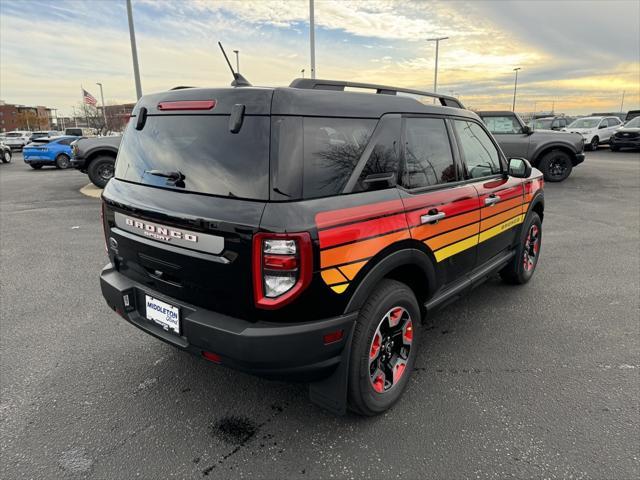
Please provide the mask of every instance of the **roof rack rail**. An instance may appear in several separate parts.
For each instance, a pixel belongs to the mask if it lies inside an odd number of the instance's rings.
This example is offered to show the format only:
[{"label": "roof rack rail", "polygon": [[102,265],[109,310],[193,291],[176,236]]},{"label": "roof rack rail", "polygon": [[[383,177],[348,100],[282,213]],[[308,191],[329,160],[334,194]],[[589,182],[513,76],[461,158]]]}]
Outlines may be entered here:
[{"label": "roof rack rail", "polygon": [[457,99],[451,96],[411,89],[402,88],[373,84],[346,81],[302,78],[297,78],[292,81],[289,88],[327,90],[343,91],[348,87],[375,90],[376,94],[393,95],[400,93],[404,93],[438,99],[441,105],[456,108],[465,109],[464,105]]}]

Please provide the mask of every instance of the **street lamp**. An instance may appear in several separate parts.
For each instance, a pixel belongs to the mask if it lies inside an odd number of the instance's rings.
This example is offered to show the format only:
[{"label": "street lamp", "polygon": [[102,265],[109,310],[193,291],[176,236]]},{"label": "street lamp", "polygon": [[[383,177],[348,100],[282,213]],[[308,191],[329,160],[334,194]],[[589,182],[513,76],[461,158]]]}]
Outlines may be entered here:
[{"label": "street lamp", "polygon": [[513,100],[512,111],[515,112],[516,98],[517,89],[518,71],[521,70],[521,67],[517,67],[512,70],[515,71],[515,78],[514,89]]},{"label": "street lamp", "polygon": [[239,64],[239,50],[233,50],[236,56],[236,69],[237,73],[240,73]]},{"label": "street lamp", "polygon": [[305,78],[305,69],[301,69],[301,74],[302,78]]},{"label": "street lamp", "polygon": [[[434,82],[433,93],[437,93],[437,87],[438,67],[439,49],[439,45],[440,41],[448,39],[450,37],[437,37],[439,38],[435,38],[427,39],[427,41],[436,41],[435,61]],[[435,104],[436,100],[434,97],[434,102]]]},{"label": "street lamp", "polygon": [[103,87],[102,83],[98,82],[95,83],[100,87],[100,91],[102,106],[102,110],[105,129],[105,135],[108,130],[106,112],[104,98],[103,91]]},{"label": "street lamp", "polygon": [[310,37],[310,51],[311,73],[311,78],[314,79],[316,78],[315,53],[315,31],[314,8],[314,0],[309,0],[310,22],[310,29],[309,33]]},{"label": "street lamp", "polygon": [[137,99],[139,100],[142,95],[142,90],[141,86],[139,69],[137,51],[134,27],[132,7],[131,0],[126,0],[127,12],[129,28],[131,48],[132,53],[133,65]]}]

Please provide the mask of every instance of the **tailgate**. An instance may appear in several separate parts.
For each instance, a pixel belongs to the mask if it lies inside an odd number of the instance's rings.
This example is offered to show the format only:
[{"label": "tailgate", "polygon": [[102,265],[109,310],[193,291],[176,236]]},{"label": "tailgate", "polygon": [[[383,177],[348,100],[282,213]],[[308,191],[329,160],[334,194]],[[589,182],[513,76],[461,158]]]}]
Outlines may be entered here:
[{"label": "tailgate", "polygon": [[251,245],[253,233],[257,231],[265,202],[205,196],[196,194],[181,193],[132,184],[112,179],[104,191],[104,209],[110,258],[115,267],[124,275],[158,292],[181,301],[219,312],[250,319],[253,308],[251,269]]}]

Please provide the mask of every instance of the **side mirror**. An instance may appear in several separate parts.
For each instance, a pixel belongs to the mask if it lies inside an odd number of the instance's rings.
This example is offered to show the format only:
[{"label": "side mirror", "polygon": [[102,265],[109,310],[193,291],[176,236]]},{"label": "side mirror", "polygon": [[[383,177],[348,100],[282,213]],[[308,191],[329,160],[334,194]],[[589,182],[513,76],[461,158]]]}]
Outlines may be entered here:
[{"label": "side mirror", "polygon": [[533,133],[533,130],[528,125],[524,125],[522,128],[522,133],[528,135],[529,135]]},{"label": "side mirror", "polygon": [[597,128],[599,129],[603,129],[608,127],[608,125],[606,124],[602,124]]},{"label": "side mirror", "polygon": [[528,160],[521,158],[510,158],[508,166],[508,174],[513,177],[520,178],[529,178],[532,172],[532,167]]}]

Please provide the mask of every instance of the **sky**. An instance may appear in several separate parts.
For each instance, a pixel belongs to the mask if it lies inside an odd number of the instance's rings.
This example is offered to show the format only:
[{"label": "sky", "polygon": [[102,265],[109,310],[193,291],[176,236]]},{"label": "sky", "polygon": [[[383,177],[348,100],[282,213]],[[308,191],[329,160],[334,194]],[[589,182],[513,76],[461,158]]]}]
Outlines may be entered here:
[{"label": "sky", "polygon": [[[440,45],[438,91],[459,96],[466,106],[478,109],[512,109],[515,67],[520,67],[516,111],[524,112],[552,110],[572,114],[586,114],[596,111],[619,111],[624,91],[624,111],[640,108],[640,0],[522,1],[315,0],[317,78],[341,79],[433,90],[435,46],[428,38],[448,36]],[[306,0],[132,0],[143,93],[162,91],[178,85],[227,86],[232,78],[216,43],[221,40],[229,53],[240,49],[240,70],[254,85],[285,86],[309,67],[309,6]],[[58,115],[67,114],[81,100],[80,85],[99,99],[98,81],[103,83],[106,104],[135,101],[135,89],[125,0],[0,0],[0,98],[6,102],[58,108]]]}]

